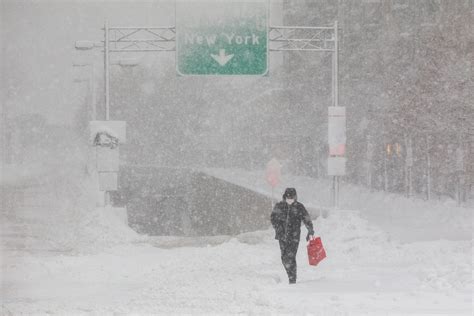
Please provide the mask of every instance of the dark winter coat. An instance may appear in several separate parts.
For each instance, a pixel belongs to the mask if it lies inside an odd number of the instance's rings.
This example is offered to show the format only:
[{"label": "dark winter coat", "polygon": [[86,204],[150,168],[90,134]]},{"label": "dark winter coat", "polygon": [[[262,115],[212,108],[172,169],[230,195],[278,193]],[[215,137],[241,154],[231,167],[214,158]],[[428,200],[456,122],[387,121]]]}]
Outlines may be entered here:
[{"label": "dark winter coat", "polygon": [[272,225],[275,230],[275,239],[287,242],[292,241],[299,242],[301,230],[301,222],[304,223],[309,232],[313,233],[313,227],[311,219],[303,204],[296,201],[291,205],[287,204],[286,199],[276,204],[271,214],[271,221]]}]

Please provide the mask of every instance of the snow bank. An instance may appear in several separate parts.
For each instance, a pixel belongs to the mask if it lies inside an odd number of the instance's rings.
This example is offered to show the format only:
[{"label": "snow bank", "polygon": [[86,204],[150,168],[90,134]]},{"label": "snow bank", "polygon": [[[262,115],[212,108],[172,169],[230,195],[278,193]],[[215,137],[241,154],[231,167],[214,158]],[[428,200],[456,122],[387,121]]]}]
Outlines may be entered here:
[{"label": "snow bank", "polygon": [[424,240],[445,238],[446,239],[470,239],[472,231],[472,221],[474,209],[469,207],[459,207],[447,201],[427,201],[417,198],[407,198],[398,194],[392,194],[380,191],[372,191],[362,187],[349,184],[342,185],[341,200],[341,204],[353,208],[361,210],[363,216],[371,221],[378,223],[383,229],[391,233],[401,240],[406,241]]},{"label": "snow bank", "polygon": [[[99,195],[97,175],[87,168],[88,163],[86,155],[89,147],[77,145],[76,150],[70,152],[67,161],[58,156],[50,156],[48,161],[26,162],[21,165],[9,165],[4,169],[8,170],[6,175],[2,176],[2,184],[5,189],[4,194],[9,195],[16,194],[15,199],[7,197],[11,203],[4,204],[10,210],[4,210],[2,228],[12,232],[9,234],[26,235],[11,241],[5,241],[20,249],[58,251],[74,253],[95,253],[109,247],[142,239],[114,213],[114,209],[106,208],[97,208],[96,204]],[[17,231],[17,227],[22,227],[22,231]]]},{"label": "snow bank", "polygon": [[82,253],[95,253],[114,246],[143,239],[126,224],[113,207],[97,207],[96,204],[98,192],[99,192],[96,179],[93,176],[77,178],[72,181],[66,181],[61,187],[56,189],[60,196],[57,200],[58,204],[56,211],[58,213],[54,220],[58,224],[56,233],[49,239],[64,249],[68,249],[73,252]]},{"label": "snow bank", "polygon": [[471,252],[471,244],[470,240],[462,241],[451,241],[445,240],[404,243],[392,239],[388,233],[381,230],[376,226],[370,224],[368,220],[361,218],[359,212],[342,210],[333,213],[327,218],[319,218],[315,223],[315,229],[321,236],[328,254],[328,265],[336,264],[349,267],[355,264],[368,267],[382,267],[390,266],[394,269],[403,268],[406,272],[415,277],[418,284],[416,291],[428,290],[441,292],[452,295],[458,291],[471,292],[473,284],[470,276],[472,271]]}]

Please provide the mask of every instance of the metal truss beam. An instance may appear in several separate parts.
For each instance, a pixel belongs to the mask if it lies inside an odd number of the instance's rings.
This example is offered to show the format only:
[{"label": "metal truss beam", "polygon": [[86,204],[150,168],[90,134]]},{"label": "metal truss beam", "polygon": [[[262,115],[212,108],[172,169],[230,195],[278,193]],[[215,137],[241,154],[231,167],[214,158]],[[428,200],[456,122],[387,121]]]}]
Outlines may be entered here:
[{"label": "metal truss beam", "polygon": [[335,27],[319,27],[285,26],[275,26],[269,28],[269,51],[306,51],[329,52],[334,52],[336,48],[335,45]]},{"label": "metal truss beam", "polygon": [[176,34],[175,27],[109,27],[109,52],[148,52],[171,51],[175,51],[175,42]]},{"label": "metal truss beam", "polygon": [[[172,51],[176,51],[176,29],[173,25],[166,27],[109,27],[109,52],[149,52]],[[317,27],[295,26],[273,26],[269,28],[269,51],[304,51],[327,52],[334,52],[335,48],[335,32],[334,27]]]}]

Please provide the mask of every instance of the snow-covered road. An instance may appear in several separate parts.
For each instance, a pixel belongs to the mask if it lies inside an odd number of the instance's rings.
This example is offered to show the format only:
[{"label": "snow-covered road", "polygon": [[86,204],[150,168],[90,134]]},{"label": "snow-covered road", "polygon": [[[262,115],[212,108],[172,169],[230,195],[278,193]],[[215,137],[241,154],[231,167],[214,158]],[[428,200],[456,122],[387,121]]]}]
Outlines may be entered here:
[{"label": "snow-covered road", "polygon": [[[319,218],[314,222],[316,233],[322,237],[328,256],[318,267],[312,267],[307,264],[305,243],[301,241],[298,256],[298,283],[290,286],[280,261],[278,245],[271,229],[235,236],[221,236],[197,239],[165,237],[149,238],[137,235],[106,211],[91,209],[87,199],[68,197],[70,183],[66,181],[59,186],[54,180],[47,185],[61,197],[49,202],[51,207],[44,207],[45,197],[38,196],[28,203],[36,202],[44,206],[33,210],[43,217],[43,222],[29,223],[37,241],[42,241],[43,249],[34,252],[32,248],[16,249],[6,246],[2,237],[2,314],[94,314],[223,315],[462,315],[472,315],[472,239],[463,237],[463,232],[453,239],[406,240],[402,242],[370,220],[375,215],[363,216],[362,211],[332,211],[327,218]],[[445,224],[462,229],[459,222],[472,220],[472,210],[457,209],[459,218],[453,218]],[[304,192],[314,190],[301,180],[296,180],[302,196],[310,205],[316,203]],[[425,214],[424,203],[405,203],[404,208],[408,205],[419,210],[418,214]],[[396,202],[399,198],[385,197],[387,201]],[[23,206],[22,213],[28,213],[28,208]],[[19,220],[9,218],[10,224]],[[84,189],[81,193],[87,195],[88,190]],[[67,197],[68,204],[61,200]],[[31,248],[38,243],[30,243]],[[8,227],[8,222],[1,227]]]},{"label": "snow-covered road", "polygon": [[[8,256],[10,264],[4,272],[4,296],[3,309],[12,313],[54,313],[59,314],[82,313],[147,313],[168,315],[185,313],[192,314],[246,314],[261,315],[270,314],[319,315],[356,315],[361,314],[382,315],[407,314],[418,315],[425,314],[470,315],[472,294],[470,290],[470,259],[465,252],[471,247],[468,242],[419,243],[408,246],[391,245],[375,232],[363,236],[351,234],[349,225],[339,229],[323,233],[329,258],[317,267],[311,267],[306,264],[304,242],[300,247],[298,256],[299,268],[298,284],[289,286],[279,260],[278,246],[272,239],[272,231],[267,231],[240,236],[218,246],[165,249],[161,249],[145,244],[121,245],[94,255],[27,255],[18,253],[21,257]],[[439,255],[440,245],[445,251],[439,262],[432,262]],[[334,218],[328,220],[327,225],[338,226]],[[336,238],[344,230],[343,237]]]}]

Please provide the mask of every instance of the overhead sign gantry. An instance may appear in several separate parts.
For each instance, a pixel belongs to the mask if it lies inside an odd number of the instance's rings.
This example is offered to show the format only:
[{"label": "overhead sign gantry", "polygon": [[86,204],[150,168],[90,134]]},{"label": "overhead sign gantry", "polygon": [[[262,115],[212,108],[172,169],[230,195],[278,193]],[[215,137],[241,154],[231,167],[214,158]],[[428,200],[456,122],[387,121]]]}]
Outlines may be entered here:
[{"label": "overhead sign gantry", "polygon": [[157,52],[176,51],[176,71],[182,75],[264,75],[268,73],[269,51],[327,52],[332,54],[332,103],[329,109],[329,130],[328,175],[333,177],[332,199],[334,207],[338,208],[339,192],[339,177],[345,175],[345,109],[339,108],[338,69],[338,21],[332,26],[268,26],[268,0],[237,0],[233,1],[217,0],[200,1],[194,0],[178,0],[176,4],[176,26],[146,27],[110,27],[106,21],[104,27],[104,45],[89,45],[88,48],[100,46],[104,47],[104,86],[105,120],[109,121],[109,54],[123,52]]}]

